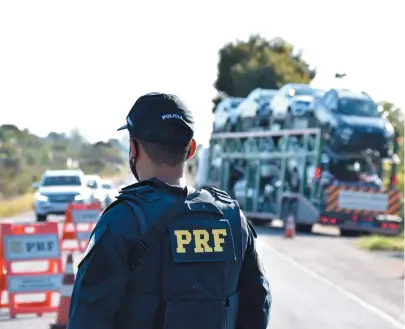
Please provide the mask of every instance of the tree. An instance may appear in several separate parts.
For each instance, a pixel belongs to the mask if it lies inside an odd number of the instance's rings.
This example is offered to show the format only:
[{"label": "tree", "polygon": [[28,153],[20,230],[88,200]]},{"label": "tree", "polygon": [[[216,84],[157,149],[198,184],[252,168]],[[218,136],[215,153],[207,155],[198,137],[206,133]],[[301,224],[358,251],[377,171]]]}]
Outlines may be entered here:
[{"label": "tree", "polygon": [[[234,97],[246,97],[254,88],[277,89],[287,83],[293,82],[300,83],[309,83],[316,75],[316,70],[311,70],[308,63],[304,61],[300,52],[295,52],[293,46],[281,38],[277,38],[269,41],[259,35],[255,35],[250,37],[248,41],[239,41],[226,44],[219,52],[218,75],[214,86],[218,91]],[[212,102],[217,103],[220,97],[216,97]]]},{"label": "tree", "polygon": [[398,190],[402,192],[402,197],[404,197],[404,114],[402,110],[393,104],[389,102],[381,102],[380,105],[382,105],[387,119],[390,121],[393,126],[399,140],[399,150],[398,155],[401,161],[399,165],[397,170],[398,178]]},{"label": "tree", "polygon": [[79,145],[84,142],[87,142],[80,132],[77,128],[73,128],[75,129],[72,129],[69,135],[69,138],[74,145]]},{"label": "tree", "polygon": [[387,116],[387,118],[392,124],[399,137],[403,139],[404,135],[404,116],[403,111],[392,103],[388,102],[383,102],[379,104],[382,105],[385,112]]},{"label": "tree", "polygon": [[78,130],[74,130],[69,136],[55,132],[49,133],[47,137],[43,138],[30,133],[27,129],[20,130],[14,125],[0,125],[0,200],[3,198],[9,198],[29,191],[31,187],[32,182],[38,179],[46,169],[61,169],[66,168],[66,158],[72,158],[79,162],[81,169],[90,174],[115,174],[117,168],[124,164],[128,153],[124,152],[125,147],[120,145],[118,141],[112,139],[107,143],[102,142],[91,144],[85,140]]}]

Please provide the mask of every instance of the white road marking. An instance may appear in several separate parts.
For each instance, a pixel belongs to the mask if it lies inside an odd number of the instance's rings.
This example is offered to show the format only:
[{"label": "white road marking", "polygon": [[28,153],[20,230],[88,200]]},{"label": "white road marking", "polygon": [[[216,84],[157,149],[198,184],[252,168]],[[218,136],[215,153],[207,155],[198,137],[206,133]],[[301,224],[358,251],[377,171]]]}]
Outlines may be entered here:
[{"label": "white road marking", "polygon": [[365,300],[356,295],[337,284],[331,281],[320,275],[316,272],[304,266],[296,261],[292,258],[285,254],[277,250],[271,246],[267,243],[259,239],[258,244],[268,249],[304,272],[308,274],[314,278],[333,288],[342,294],[356,302],[363,307],[368,310],[374,313],[383,319],[397,327],[403,329],[404,327],[404,323],[401,323],[393,317],[376,307],[369,303]]}]

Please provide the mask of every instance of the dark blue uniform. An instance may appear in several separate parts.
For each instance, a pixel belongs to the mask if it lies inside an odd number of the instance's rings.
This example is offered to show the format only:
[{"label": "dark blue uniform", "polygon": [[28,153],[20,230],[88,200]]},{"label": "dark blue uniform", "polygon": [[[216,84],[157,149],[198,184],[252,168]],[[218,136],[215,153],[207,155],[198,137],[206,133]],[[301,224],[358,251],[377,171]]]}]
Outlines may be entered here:
[{"label": "dark blue uniform", "polygon": [[189,195],[184,204],[184,211],[169,223],[165,236],[146,256],[138,267],[134,268],[131,258],[133,248],[138,238],[146,233],[154,221],[177,200],[185,197],[185,189],[167,185],[155,179],[127,187],[116,202],[104,213],[93,232],[86,254],[79,267],[72,297],[68,329],[153,329],[157,328],[172,329],[252,329],[266,329],[269,320],[271,301],[269,286],[256,250],[254,229],[245,219],[236,202],[220,190],[198,190]]}]

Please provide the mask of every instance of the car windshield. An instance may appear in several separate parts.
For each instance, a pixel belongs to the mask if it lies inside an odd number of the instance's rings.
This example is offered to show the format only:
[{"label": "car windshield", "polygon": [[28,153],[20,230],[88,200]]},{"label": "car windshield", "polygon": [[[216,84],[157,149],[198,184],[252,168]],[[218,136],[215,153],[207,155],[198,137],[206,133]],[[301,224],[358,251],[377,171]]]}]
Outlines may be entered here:
[{"label": "car windshield", "polygon": [[47,176],[49,177],[45,177],[42,183],[42,186],[79,186],[81,185],[81,181],[79,176]]},{"label": "car windshield", "polygon": [[377,107],[375,103],[369,100],[350,98],[343,98],[339,100],[338,108],[338,112],[342,114],[349,115],[367,117],[378,117],[378,111]]},{"label": "car windshield", "polygon": [[268,95],[264,94],[266,95],[260,95],[262,96],[258,99],[258,103],[261,104],[266,103],[270,103],[273,98],[274,98],[274,94]]},{"label": "car windshield", "polygon": [[231,103],[231,108],[235,108],[239,106],[242,101],[243,100],[233,100]]},{"label": "car windshield", "polygon": [[[306,88],[305,87],[301,88],[292,88],[291,92],[290,90],[290,96],[300,96],[313,95],[317,93],[318,91],[318,90],[310,88]],[[291,95],[292,92],[293,95]]]},{"label": "car windshield", "polygon": [[103,183],[102,186],[103,189],[107,190],[111,190],[112,189],[112,185],[105,183]]}]

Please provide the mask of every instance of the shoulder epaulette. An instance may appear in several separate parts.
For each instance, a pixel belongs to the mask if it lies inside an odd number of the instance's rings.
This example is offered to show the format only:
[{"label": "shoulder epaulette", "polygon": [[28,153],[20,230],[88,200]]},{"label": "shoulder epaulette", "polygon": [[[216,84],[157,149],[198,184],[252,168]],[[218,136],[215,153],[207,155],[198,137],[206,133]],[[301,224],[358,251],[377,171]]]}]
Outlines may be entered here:
[{"label": "shoulder epaulette", "polygon": [[148,202],[154,201],[160,199],[161,197],[158,192],[156,194],[156,190],[151,182],[147,181],[143,181],[131,185],[121,190],[118,199],[125,200],[133,199],[134,198],[138,197]]},{"label": "shoulder epaulette", "polygon": [[217,199],[221,201],[226,203],[230,203],[233,201],[231,197],[224,191],[221,190],[214,187],[206,187],[202,189],[204,189],[206,190],[213,196]]}]

